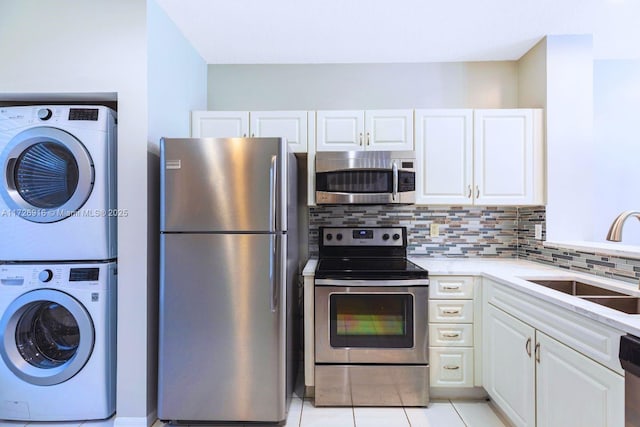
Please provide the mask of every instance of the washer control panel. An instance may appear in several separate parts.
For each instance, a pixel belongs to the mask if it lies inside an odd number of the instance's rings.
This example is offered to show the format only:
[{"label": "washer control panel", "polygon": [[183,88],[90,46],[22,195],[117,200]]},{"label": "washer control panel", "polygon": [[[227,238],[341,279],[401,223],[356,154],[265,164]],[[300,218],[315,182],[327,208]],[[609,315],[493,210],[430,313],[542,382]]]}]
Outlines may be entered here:
[{"label": "washer control panel", "polygon": [[96,285],[102,276],[100,271],[105,268],[99,266],[85,265],[81,266],[59,265],[54,264],[46,265],[25,265],[5,264],[0,266],[0,288],[3,286],[30,286],[41,287],[45,286],[50,287],[76,285]]}]

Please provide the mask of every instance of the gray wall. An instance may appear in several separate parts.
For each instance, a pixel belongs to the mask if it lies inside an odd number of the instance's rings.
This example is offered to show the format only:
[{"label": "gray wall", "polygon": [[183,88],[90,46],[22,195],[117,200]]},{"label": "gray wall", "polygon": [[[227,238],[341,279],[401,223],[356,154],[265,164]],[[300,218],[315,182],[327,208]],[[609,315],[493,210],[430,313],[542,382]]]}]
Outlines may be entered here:
[{"label": "gray wall", "polygon": [[390,64],[321,64],[291,65],[208,65],[208,110],[292,110],[359,109],[438,108],[514,108],[518,106],[518,66],[516,61],[456,63]]}]

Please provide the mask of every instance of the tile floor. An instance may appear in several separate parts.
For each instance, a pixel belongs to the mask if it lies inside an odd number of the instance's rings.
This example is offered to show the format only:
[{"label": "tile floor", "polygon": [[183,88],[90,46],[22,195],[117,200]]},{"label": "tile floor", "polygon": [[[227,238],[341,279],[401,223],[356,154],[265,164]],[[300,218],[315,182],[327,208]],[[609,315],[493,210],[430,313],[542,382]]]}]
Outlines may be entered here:
[{"label": "tile floor", "polygon": [[[461,401],[439,400],[432,401],[427,408],[337,407],[314,407],[312,398],[304,398],[302,375],[299,375],[299,380],[297,384],[288,414],[285,427],[507,427],[485,401]],[[112,427],[114,418],[104,421],[65,423],[50,423],[0,422],[0,427]],[[263,427],[259,424],[252,423],[247,425],[239,424],[232,424],[227,426],[238,427]],[[166,427],[161,421],[157,421],[152,427]],[[216,427],[223,427],[224,425],[216,424]]]},{"label": "tile floor", "polygon": [[505,425],[486,402],[466,401],[434,401],[426,408],[317,408],[313,406],[312,400],[295,397],[292,402],[285,426],[290,427],[505,427]]}]

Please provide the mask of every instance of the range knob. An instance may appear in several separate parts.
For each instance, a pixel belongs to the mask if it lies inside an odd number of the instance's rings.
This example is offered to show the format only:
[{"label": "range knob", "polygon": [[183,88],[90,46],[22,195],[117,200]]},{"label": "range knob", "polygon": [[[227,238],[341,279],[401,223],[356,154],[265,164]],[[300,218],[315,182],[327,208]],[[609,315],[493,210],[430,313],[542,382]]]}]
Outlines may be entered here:
[{"label": "range knob", "polygon": [[393,240],[398,240],[400,239],[400,235],[397,233],[396,232],[393,236]]},{"label": "range knob", "polygon": [[41,282],[46,283],[52,280],[53,276],[53,274],[52,270],[48,269],[44,269],[46,270],[43,270],[39,273],[38,278]]},{"label": "range knob", "polygon": [[383,240],[386,241],[390,238],[390,235],[388,233],[384,233],[382,237]]},{"label": "range knob", "polygon": [[38,110],[37,115],[39,119],[44,121],[49,120],[52,116],[52,111],[48,108],[43,108]]},{"label": "range knob", "polygon": [[339,241],[341,241],[343,237],[344,236],[340,233],[339,232],[336,236],[336,239]]},{"label": "range knob", "polygon": [[326,234],[326,239],[327,241],[331,241],[333,239],[333,235],[331,233],[327,233],[329,234]]}]

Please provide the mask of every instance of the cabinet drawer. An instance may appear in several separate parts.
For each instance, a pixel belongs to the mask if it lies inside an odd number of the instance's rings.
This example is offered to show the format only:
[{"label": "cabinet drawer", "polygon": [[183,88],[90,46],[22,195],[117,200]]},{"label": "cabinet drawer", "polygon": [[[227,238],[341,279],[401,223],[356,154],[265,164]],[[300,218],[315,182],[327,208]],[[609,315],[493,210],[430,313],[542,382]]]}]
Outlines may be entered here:
[{"label": "cabinet drawer", "polygon": [[446,348],[430,347],[429,351],[430,371],[430,387],[472,387],[474,375],[473,356],[473,348]]},{"label": "cabinet drawer", "polygon": [[429,325],[429,345],[435,347],[469,347],[473,346],[473,324],[453,324],[437,323]]},{"label": "cabinet drawer", "polygon": [[473,299],[473,292],[474,278],[469,276],[435,276],[430,278],[429,293],[430,299]]},{"label": "cabinet drawer", "polygon": [[473,323],[473,300],[430,300],[428,303],[428,316],[431,323]]}]

